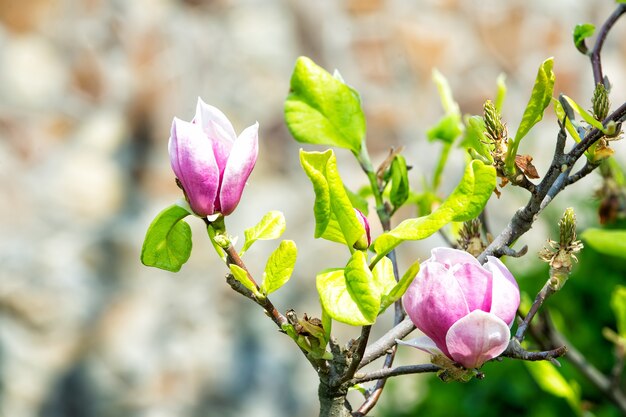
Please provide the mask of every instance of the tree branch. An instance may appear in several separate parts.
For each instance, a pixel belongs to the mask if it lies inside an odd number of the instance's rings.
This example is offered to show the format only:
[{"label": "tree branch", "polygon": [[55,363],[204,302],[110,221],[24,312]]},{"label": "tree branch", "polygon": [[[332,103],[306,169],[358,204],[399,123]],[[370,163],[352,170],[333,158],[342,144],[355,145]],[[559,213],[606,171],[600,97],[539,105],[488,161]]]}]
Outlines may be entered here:
[{"label": "tree branch", "polygon": [[[395,368],[385,368],[368,373],[356,373],[353,381],[356,384],[374,380],[387,379],[387,378],[401,375],[436,372],[442,369],[436,365],[430,364],[421,364],[417,365],[399,366]],[[359,414],[352,414],[356,417]]]},{"label": "tree branch", "polygon": [[590,56],[594,79],[596,85],[604,82],[604,78],[602,70],[601,57],[601,51],[605,40],[610,30],[617,21],[626,11],[626,4],[620,4],[604,23],[600,29],[596,41],[592,50]]},{"label": "tree branch", "polygon": [[415,326],[411,320],[407,317],[401,322],[388,331],[388,332],[368,347],[365,352],[359,366],[359,369],[363,367],[387,353],[396,343],[396,339],[402,339],[414,330]]}]

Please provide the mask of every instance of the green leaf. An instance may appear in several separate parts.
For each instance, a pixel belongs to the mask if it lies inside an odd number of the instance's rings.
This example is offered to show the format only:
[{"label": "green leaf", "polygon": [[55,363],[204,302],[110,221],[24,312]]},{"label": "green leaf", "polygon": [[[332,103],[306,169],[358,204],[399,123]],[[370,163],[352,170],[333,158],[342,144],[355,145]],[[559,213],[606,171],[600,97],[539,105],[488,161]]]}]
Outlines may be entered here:
[{"label": "green leaf", "polygon": [[242,255],[249,249],[252,244],[258,240],[270,240],[279,238],[283,233],[285,231],[286,225],[285,219],[283,213],[279,211],[270,211],[264,215],[262,219],[254,226],[245,230],[244,232],[245,242],[241,250],[240,255]]},{"label": "green leaf", "polygon": [[619,335],[623,338],[626,338],[626,286],[617,285],[614,289],[612,293],[610,304],[616,318],[617,327]]},{"label": "green leaf", "polygon": [[427,131],[427,136],[430,141],[436,140],[440,140],[445,143],[451,144],[458,137],[463,133],[463,126],[461,122],[461,114],[460,109],[453,97],[448,83],[446,79],[440,72],[435,69],[432,73],[432,77],[437,87],[439,94],[441,103],[445,114],[435,125]]},{"label": "green leaf", "polygon": [[595,29],[595,25],[587,23],[582,24],[577,24],[573,31],[573,40],[576,48],[583,54],[587,54],[588,49],[585,43],[585,39],[594,35]]},{"label": "green leaf", "polygon": [[525,361],[524,363],[533,378],[542,390],[554,396],[565,399],[573,410],[579,415],[581,415],[580,392],[579,386],[572,381],[571,384],[567,382],[555,367],[555,366],[546,361],[537,361],[531,362]]},{"label": "green leaf", "polygon": [[[303,168],[313,184],[315,194],[314,215],[316,221],[315,238],[321,237],[336,241],[337,239],[328,237],[327,230],[332,231],[329,227],[334,215],[345,241],[348,246],[352,247],[355,243],[365,232],[357,217],[338,172],[334,153],[331,149],[323,153],[317,152],[307,152],[300,150],[300,160]],[[331,233],[334,237],[337,233]]]},{"label": "green leaf", "polygon": [[494,161],[485,135],[486,129],[484,120],[481,116],[475,115],[465,119],[466,126],[465,135],[460,145],[461,147],[473,149],[476,153],[491,163]]},{"label": "green leaf", "polygon": [[[418,260],[409,267],[403,276],[400,280],[387,294],[383,295],[381,302],[381,312],[398,300],[402,297],[418,273],[420,269],[420,264]],[[378,266],[380,263],[375,265]]]},{"label": "green leaf", "polygon": [[386,294],[390,292],[394,287],[397,284],[394,275],[393,264],[388,257],[384,257],[382,260],[375,265],[372,271],[374,281],[381,294]]},{"label": "green leaf", "polygon": [[439,120],[435,126],[427,130],[426,134],[429,141],[439,140],[449,144],[454,142],[463,132],[461,122],[460,124],[461,118],[459,114],[446,114]]},{"label": "green leaf", "polygon": [[391,173],[391,178],[390,201],[394,208],[399,208],[405,203],[409,196],[410,189],[409,187],[408,172],[405,158],[401,155],[396,155],[390,167]]},{"label": "green leaf", "polygon": [[497,86],[497,90],[496,97],[494,101],[494,105],[497,111],[501,113],[503,105],[507,90],[505,82],[507,76],[502,72],[497,78],[496,82]]},{"label": "green leaf", "polygon": [[437,87],[443,109],[446,114],[454,114],[461,115],[460,109],[457,103],[454,99],[450,88],[446,78],[435,68],[432,72],[432,77]]},{"label": "green leaf", "polygon": [[530,98],[515,136],[514,140],[510,141],[505,161],[507,170],[513,172],[515,165],[515,158],[521,139],[529,132],[532,127],[542,119],[545,109],[550,102],[554,88],[555,76],[553,72],[553,58],[549,58],[540,65]]},{"label": "green leaf", "polygon": [[333,76],[306,57],[300,57],[296,62],[295,68],[291,78],[290,91],[285,103],[284,109],[287,126],[295,139],[299,142],[313,144],[335,146],[348,149],[357,155],[360,151],[366,130],[365,118],[362,110],[358,93],[343,82]]},{"label": "green leaf", "polygon": [[288,240],[283,240],[276,250],[271,254],[266,264],[265,271],[263,275],[263,280],[261,286],[261,292],[266,295],[275,291],[285,284],[290,278],[294,268],[297,256],[297,250],[295,242]]},{"label": "green leaf", "polygon": [[[581,138],[577,130],[578,125],[575,120],[573,120],[568,117],[566,117],[566,113],[562,105],[557,98],[552,98],[555,115],[559,121],[565,120],[565,125],[566,129],[569,134],[577,143],[581,141]],[[576,123],[576,125],[573,124]]]},{"label": "green leaf", "polygon": [[[366,217],[369,213],[369,207],[368,202],[363,196],[358,193],[353,192],[346,187],[345,188],[346,193],[353,207],[359,209]],[[371,193],[371,188],[367,187],[366,189]]]},{"label": "green leaf", "polygon": [[472,160],[466,168],[463,178],[449,197],[434,211],[430,214],[422,217],[404,220],[395,228],[378,237],[372,245],[377,254],[376,261],[379,261],[382,257],[404,241],[409,240],[419,240],[427,238],[451,221],[465,221],[473,219],[481,212],[491,195],[496,183],[496,172],[493,166],[484,164],[478,160]]},{"label": "green leaf", "polygon": [[322,306],[331,318],[340,322],[355,326],[372,325],[374,321],[364,316],[356,302],[353,299],[348,291],[343,269],[332,269],[324,271],[317,275],[316,280],[316,285]]},{"label": "green leaf", "polygon": [[610,230],[594,228],[588,228],[580,235],[586,244],[601,254],[615,256],[626,260],[626,230]]},{"label": "green leaf", "polygon": [[348,292],[358,307],[365,319],[372,323],[375,321],[380,309],[381,293],[368,266],[365,253],[361,251],[355,251],[351,257],[344,271],[346,284]]},{"label": "green leaf", "polygon": [[250,278],[247,272],[242,268],[234,264],[230,264],[229,267],[230,270],[235,279],[240,282],[243,286],[249,290],[257,297],[262,297],[263,295],[259,291],[254,283]]},{"label": "green leaf", "polygon": [[189,226],[183,219],[191,213],[188,210],[178,205],[174,204],[160,212],[152,222],[147,231],[143,244],[141,254],[141,262],[147,266],[155,267],[173,272],[179,271],[181,267],[189,258],[192,249],[191,230]]},{"label": "green leaf", "polygon": [[579,105],[575,101],[569,97],[565,95],[560,95],[577,113],[581,115],[586,122],[599,130],[604,132],[605,129],[601,122],[595,119],[592,115]]}]

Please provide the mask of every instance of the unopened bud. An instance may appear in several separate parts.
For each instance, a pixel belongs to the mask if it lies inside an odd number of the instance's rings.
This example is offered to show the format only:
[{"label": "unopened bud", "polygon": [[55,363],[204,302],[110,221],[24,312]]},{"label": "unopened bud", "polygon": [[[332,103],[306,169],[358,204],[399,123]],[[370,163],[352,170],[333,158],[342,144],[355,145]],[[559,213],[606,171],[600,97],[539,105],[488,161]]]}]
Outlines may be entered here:
[{"label": "unopened bud", "polygon": [[600,121],[604,120],[607,116],[610,108],[610,103],[607,90],[603,83],[597,83],[592,99],[592,106],[593,114],[596,119]]}]

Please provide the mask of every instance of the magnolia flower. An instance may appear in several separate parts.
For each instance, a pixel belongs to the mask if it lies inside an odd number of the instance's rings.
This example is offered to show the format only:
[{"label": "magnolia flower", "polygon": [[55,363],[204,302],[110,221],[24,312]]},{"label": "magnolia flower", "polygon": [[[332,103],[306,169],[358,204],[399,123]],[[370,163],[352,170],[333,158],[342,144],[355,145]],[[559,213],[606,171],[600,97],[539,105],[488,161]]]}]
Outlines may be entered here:
[{"label": "magnolia flower", "polygon": [[365,231],[364,235],[354,244],[354,249],[365,250],[370,246],[371,242],[370,228],[369,223],[366,216],[358,209],[354,208],[357,218],[363,227]]},{"label": "magnolia flower", "polygon": [[487,257],[488,261],[483,266],[471,255],[463,251],[446,248],[434,248],[430,259],[422,263],[419,273],[403,297],[404,306],[411,320],[426,335],[403,343],[408,344],[435,355],[442,354],[467,368],[478,368],[485,362],[500,355],[507,347],[510,337],[510,329],[520,302],[519,288],[513,276],[502,262],[494,257]]},{"label": "magnolia flower", "polygon": [[189,123],[174,117],[168,149],[172,168],[182,187],[193,211],[199,216],[204,217],[217,213],[224,215],[231,214],[238,204],[247,180],[256,162],[258,151],[258,123],[248,127],[237,137],[232,125],[225,115],[218,109],[205,103],[199,97],[194,119]]}]

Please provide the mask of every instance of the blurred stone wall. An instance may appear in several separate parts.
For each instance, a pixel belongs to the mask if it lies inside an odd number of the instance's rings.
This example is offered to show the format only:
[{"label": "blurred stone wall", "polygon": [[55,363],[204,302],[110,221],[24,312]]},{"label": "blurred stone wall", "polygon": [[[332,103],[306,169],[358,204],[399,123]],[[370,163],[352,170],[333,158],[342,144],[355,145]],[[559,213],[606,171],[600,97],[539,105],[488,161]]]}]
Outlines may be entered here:
[{"label": "blurred stone wall", "polygon": [[[312,190],[297,161],[298,145],[291,140],[282,120],[282,105],[295,59],[305,54],[331,71],[338,67],[344,79],[361,92],[368,122],[368,146],[379,163],[390,146],[405,145],[414,184],[431,171],[439,147],[425,144],[424,131],[442,115],[430,73],[435,66],[447,77],[464,113],[479,113],[485,99],[494,96],[496,75],[506,72],[509,91],[504,113],[510,126],[517,126],[540,61],[554,55],[557,89],[586,104],[593,87],[589,64],[572,46],[571,31],[576,22],[601,22],[612,10],[613,0],[495,1],[425,0],[275,0],[0,0],[0,377],[0,417],[209,416],[316,416],[316,377],[295,348],[253,304],[231,292],[223,280],[226,271],[213,254],[200,221],[193,222],[194,252],[179,274],[146,268],[138,262],[144,232],[156,212],[180,197],[166,156],[171,117],[191,119],[197,96],[225,111],[239,131],[258,120],[260,124],[260,158],[237,212],[227,220],[230,232],[240,235],[270,209],[284,210],[289,228],[284,237],[296,240],[300,249],[296,275],[273,299],[279,308],[319,315],[313,278],[317,270],[342,264],[342,257],[324,243],[314,241],[311,215]],[[614,85],[613,101],[626,100],[626,25],[620,21],[605,46],[604,66]],[[535,130],[524,151],[536,156],[540,172],[556,133],[554,121]],[[251,268],[259,275],[274,244],[260,241],[245,257]],[[339,151],[343,179],[354,188],[366,181],[349,155]],[[500,227],[518,203],[493,202],[494,228]],[[402,252],[403,259],[424,258],[437,237]],[[446,182],[453,185],[463,157],[454,157]],[[353,330],[338,326],[343,338],[356,336]]]}]

